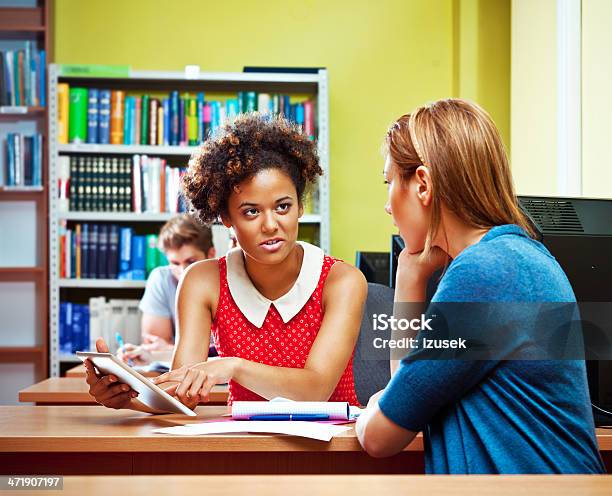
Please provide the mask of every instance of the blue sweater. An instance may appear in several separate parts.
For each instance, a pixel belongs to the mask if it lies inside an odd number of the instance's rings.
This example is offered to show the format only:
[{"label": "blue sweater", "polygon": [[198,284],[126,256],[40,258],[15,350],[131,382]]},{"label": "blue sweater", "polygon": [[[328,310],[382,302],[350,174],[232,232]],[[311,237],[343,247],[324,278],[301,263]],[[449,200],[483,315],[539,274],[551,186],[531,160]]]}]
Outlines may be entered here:
[{"label": "blue sweater", "polygon": [[[515,360],[511,361],[423,360],[404,359],[379,402],[382,412],[395,423],[409,430],[424,432],[426,473],[511,473],[603,473],[604,469],[597,447],[584,362],[575,360]],[[431,302],[573,302],[576,298],[562,269],[544,246],[530,238],[516,224],[493,227],[478,243],[467,248],[450,264]]]}]

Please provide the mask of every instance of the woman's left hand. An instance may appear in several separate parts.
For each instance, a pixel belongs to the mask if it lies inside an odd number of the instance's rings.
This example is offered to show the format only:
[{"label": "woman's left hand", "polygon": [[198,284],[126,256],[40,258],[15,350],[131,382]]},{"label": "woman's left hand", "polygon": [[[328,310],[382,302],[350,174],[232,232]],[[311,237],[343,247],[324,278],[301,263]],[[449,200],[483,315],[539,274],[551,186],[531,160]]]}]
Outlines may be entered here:
[{"label": "woman's left hand", "polygon": [[240,358],[230,357],[227,357],[214,360],[189,365],[170,371],[152,379],[153,383],[163,388],[165,383],[172,382],[177,383],[165,389],[168,394],[173,394],[184,404],[192,404],[195,402],[208,401],[210,391],[214,385],[227,383],[234,375],[240,361]]}]

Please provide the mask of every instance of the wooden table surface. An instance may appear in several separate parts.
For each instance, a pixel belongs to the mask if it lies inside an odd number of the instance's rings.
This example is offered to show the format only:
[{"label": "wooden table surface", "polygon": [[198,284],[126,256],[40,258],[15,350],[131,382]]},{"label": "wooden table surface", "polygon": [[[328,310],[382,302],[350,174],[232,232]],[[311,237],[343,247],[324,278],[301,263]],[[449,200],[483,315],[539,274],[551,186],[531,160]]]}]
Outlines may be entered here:
[{"label": "wooden table surface", "polygon": [[[148,474],[219,474],[330,473],[335,474],[422,473],[424,469],[423,456],[423,441],[420,434],[402,453],[390,458],[374,459],[362,451],[353,429],[334,437],[329,443],[286,435],[238,434],[195,436],[175,436],[153,433],[152,429],[219,418],[227,411],[226,407],[201,406],[196,409],[197,418],[175,414],[151,415],[133,411],[81,406],[0,406],[0,473],[6,474],[109,475]],[[604,459],[609,459],[612,452],[612,431],[598,428],[597,439]]]},{"label": "wooden table surface", "polygon": [[422,437],[418,437],[405,452],[387,459],[374,459],[361,450],[353,429],[339,435],[328,443],[310,439],[283,435],[243,434],[196,436],[175,436],[152,433],[153,429],[211,419],[220,419],[228,407],[201,406],[196,409],[197,418],[177,414],[151,415],[129,410],[114,410],[96,406],[0,406],[0,474],[122,475],[133,474],[201,474],[348,473],[423,473],[424,469]]},{"label": "wooden table surface", "polygon": [[[80,364],[66,371],[65,377],[80,377],[84,378],[86,374],[86,370],[84,364]],[[161,374],[160,372],[148,371],[139,371],[143,376],[148,377],[155,377]]]},{"label": "wooden table surface", "polygon": [[[62,378],[50,378],[19,391],[19,401],[50,405],[68,405],[72,404],[87,405],[98,405],[95,401],[93,397],[89,395],[89,387],[85,381],[84,377],[64,377]],[[210,404],[223,404],[227,403],[228,395],[228,385],[219,385],[213,387],[210,396]]]},{"label": "wooden table surface", "polygon": [[[609,496],[612,492],[612,476],[574,476],[570,475],[540,476],[524,475],[502,476],[483,476],[365,475],[350,476],[342,475],[313,475],[305,476],[293,475],[289,476],[115,476],[64,477],[62,496],[105,496],[117,490],[124,496],[166,494],[205,494],[209,496],[217,496],[231,494],[248,494],[252,496],[336,496],[341,493],[356,496],[394,495],[461,496],[472,496],[476,494],[502,496],[515,496],[521,494],[537,496],[578,496],[582,495],[597,496]],[[24,495],[23,491],[6,493],[2,493]]]}]

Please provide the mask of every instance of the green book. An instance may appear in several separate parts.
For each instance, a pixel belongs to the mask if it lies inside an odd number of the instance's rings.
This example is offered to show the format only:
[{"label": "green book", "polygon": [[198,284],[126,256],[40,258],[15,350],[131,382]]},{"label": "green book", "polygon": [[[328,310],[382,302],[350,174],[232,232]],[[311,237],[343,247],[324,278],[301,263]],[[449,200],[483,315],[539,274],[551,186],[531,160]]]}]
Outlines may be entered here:
[{"label": "green book", "polygon": [[85,143],[87,136],[87,116],[88,94],[88,90],[84,88],[70,88],[69,93],[69,142],[74,143]]},{"label": "green book", "polygon": [[140,144],[145,145],[149,143],[149,111],[150,113],[149,104],[150,99],[149,95],[143,95],[141,102],[141,123]]},{"label": "green book", "polygon": [[158,236],[155,234],[150,234],[146,236],[146,269],[147,277],[158,265],[158,250],[157,246],[158,240]]}]

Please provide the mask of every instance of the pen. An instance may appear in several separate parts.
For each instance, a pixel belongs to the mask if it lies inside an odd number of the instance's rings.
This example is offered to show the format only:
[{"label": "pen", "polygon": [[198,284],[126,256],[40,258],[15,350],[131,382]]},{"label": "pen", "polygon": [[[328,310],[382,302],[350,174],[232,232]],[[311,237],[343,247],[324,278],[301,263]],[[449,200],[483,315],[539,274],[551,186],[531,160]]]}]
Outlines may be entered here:
[{"label": "pen", "polygon": [[[121,335],[119,332],[116,332],[115,335],[116,341],[119,347],[122,348],[126,345],[125,344]],[[130,357],[130,359],[128,359],[128,364],[129,366],[133,366],[133,361]]]},{"label": "pen", "polygon": [[248,420],[261,421],[314,421],[329,420],[329,415],[323,414],[279,414],[275,415],[274,414],[270,415],[251,415]]}]

